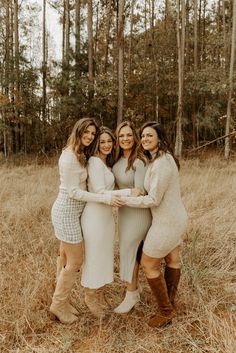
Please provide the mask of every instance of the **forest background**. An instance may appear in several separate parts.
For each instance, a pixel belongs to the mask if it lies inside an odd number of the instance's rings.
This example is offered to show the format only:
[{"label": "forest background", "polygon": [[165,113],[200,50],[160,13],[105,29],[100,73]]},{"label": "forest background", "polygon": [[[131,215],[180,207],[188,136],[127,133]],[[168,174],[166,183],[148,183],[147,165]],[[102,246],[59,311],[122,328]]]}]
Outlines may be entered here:
[{"label": "forest background", "polygon": [[[235,353],[236,301],[236,271],[235,267],[236,229],[235,206],[236,202],[235,77],[236,0],[51,0],[0,0],[0,235],[0,352],[5,353],[229,353]],[[120,316],[113,313],[113,308],[119,304],[124,296],[125,287],[119,278],[119,258],[118,237],[115,246],[114,283],[107,287],[106,294],[111,310],[102,322],[93,317],[84,303],[84,292],[79,278],[70,298],[80,313],[78,322],[70,326],[63,325],[50,319],[48,310],[55,286],[55,273],[58,248],[50,218],[51,207],[57,195],[59,180],[57,164],[58,157],[75,121],[86,116],[95,117],[98,122],[114,129],[122,119],[132,120],[138,128],[145,120],[155,120],[163,123],[178,156],[183,156],[180,170],[181,194],[190,218],[182,252],[182,274],[177,298],[178,314],[171,325],[162,329],[152,329],[146,323],[155,310],[155,303],[142,270],[139,278],[142,288],[141,301],[130,314]],[[205,152],[204,144],[214,153]],[[52,11],[60,22],[56,24]]]},{"label": "forest background", "polygon": [[[212,147],[221,148],[227,158],[235,145],[235,54],[236,18],[235,1],[229,0],[194,0],[162,1],[150,0],[136,1],[113,0],[99,1],[94,0],[34,1],[0,0],[0,149],[5,157],[12,154],[47,153],[60,151],[74,122],[83,116],[94,116],[98,122],[114,129],[122,119],[133,120],[138,128],[145,120],[156,120],[163,123],[173,144],[177,155],[181,156],[183,150],[190,150],[216,139]],[[53,26],[50,8],[58,13],[58,23],[51,32],[48,28]]]}]

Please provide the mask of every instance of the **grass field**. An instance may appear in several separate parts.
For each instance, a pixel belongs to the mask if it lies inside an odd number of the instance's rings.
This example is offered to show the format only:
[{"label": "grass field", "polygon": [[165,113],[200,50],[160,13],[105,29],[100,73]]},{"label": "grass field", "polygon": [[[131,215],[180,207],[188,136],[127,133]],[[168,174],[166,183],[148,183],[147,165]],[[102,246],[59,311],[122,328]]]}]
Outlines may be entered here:
[{"label": "grass field", "polygon": [[[226,161],[218,157],[210,157],[206,159],[193,159],[182,162],[181,175],[182,194],[190,219],[182,254],[182,276],[178,294],[179,312],[172,325],[161,329],[152,329],[148,327],[147,322],[155,304],[141,270],[140,280],[143,287],[142,302],[129,314],[120,316],[110,313],[102,322],[94,318],[89,312],[84,303],[84,294],[80,284],[79,277],[72,294],[72,300],[81,314],[78,323],[67,326],[51,320],[48,311],[54,287],[55,266],[58,247],[50,220],[50,208],[56,196],[58,187],[58,173],[56,165],[34,165],[15,167],[2,164],[0,170],[0,229],[1,233],[0,278],[1,307],[0,324],[0,351],[12,353],[49,353],[53,352],[84,353],[186,353],[190,352],[229,353],[236,353],[236,263],[235,259],[236,249],[236,160]],[[124,292],[124,287],[118,277],[118,249],[116,244],[115,283],[107,287],[107,297],[113,308],[120,302]]]}]

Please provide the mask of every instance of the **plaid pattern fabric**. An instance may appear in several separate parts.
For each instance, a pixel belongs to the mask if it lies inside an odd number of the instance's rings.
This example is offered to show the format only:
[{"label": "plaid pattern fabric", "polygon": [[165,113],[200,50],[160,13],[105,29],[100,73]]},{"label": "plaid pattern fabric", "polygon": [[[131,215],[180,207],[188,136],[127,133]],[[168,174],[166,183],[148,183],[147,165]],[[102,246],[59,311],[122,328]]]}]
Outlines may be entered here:
[{"label": "plaid pattern fabric", "polygon": [[68,243],[80,243],[83,239],[80,221],[80,218],[85,205],[85,202],[75,200],[70,198],[67,192],[63,190],[60,190],[59,194],[56,200],[53,205],[51,213],[52,223],[54,227],[56,238]]}]

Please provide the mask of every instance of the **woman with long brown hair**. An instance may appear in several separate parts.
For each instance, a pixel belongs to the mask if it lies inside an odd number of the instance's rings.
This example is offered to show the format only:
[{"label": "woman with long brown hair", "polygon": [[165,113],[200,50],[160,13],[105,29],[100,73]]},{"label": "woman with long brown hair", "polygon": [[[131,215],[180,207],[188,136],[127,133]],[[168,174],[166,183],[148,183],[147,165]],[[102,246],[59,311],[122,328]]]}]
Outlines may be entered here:
[{"label": "woman with long brown hair", "polygon": [[77,121],[68,140],[66,147],[63,150],[59,159],[59,168],[60,180],[59,193],[56,200],[53,205],[51,215],[56,237],[60,242],[60,254],[57,272],[57,281],[50,308],[50,312],[56,316],[62,323],[72,323],[78,319],[76,315],[78,314],[77,310],[69,303],[68,298],[77,276],[77,274],[83,262],[83,240],[80,222],[80,218],[86,202],[88,201],[105,203],[109,205],[119,206],[120,202],[109,195],[94,194],[86,191],[87,171],[86,167],[89,157],[93,154],[98,134],[98,127],[94,119],[84,118]]},{"label": "woman with long brown hair", "polygon": [[[113,217],[111,207],[105,205],[88,202],[85,207],[82,217],[82,226],[84,238],[85,252],[85,259],[82,272],[81,283],[85,288],[85,302],[92,313],[97,317],[102,317],[108,308],[105,300],[104,293],[105,286],[109,283],[113,282],[114,254],[115,223]],[[88,190],[99,194],[112,195],[136,195],[140,194],[137,189],[125,188],[121,190],[113,190],[115,185],[114,178],[111,168],[114,162],[114,152],[115,138],[111,130],[106,127],[101,127],[96,149],[93,156],[89,158],[88,169]]]},{"label": "woman with long brown hair", "polygon": [[[140,300],[140,287],[138,284],[138,279],[139,265],[141,257],[143,241],[151,224],[151,214],[149,209],[144,209],[125,207],[121,207],[118,212],[119,236],[120,262],[120,277],[122,281],[126,282],[126,291],[125,298],[118,307],[113,310],[117,313],[128,313]],[[124,121],[117,127],[115,135],[117,139],[116,146],[116,154],[115,156],[116,162],[112,170],[114,174],[117,185],[119,189],[126,188],[138,188],[144,191],[144,179],[146,171],[145,160],[143,154],[138,153],[138,146],[140,142],[134,126],[130,121]]]},{"label": "woman with long brown hair", "polygon": [[[169,323],[176,314],[174,302],[180,277],[180,246],[182,242],[182,237],[186,229],[187,221],[187,214],[180,195],[179,175],[178,171],[179,167],[179,163],[173,152],[167,139],[163,127],[155,122],[146,122],[141,129],[141,138],[142,150],[149,162],[148,168],[145,177],[144,186],[148,193],[147,195],[138,197],[122,197],[121,199],[130,207],[150,208],[152,215],[152,223],[144,242],[141,264],[147,278],[149,284],[158,304],[159,310],[149,321],[149,325],[153,327],[160,327]],[[163,259],[165,264],[164,276],[161,270],[161,263]]]}]

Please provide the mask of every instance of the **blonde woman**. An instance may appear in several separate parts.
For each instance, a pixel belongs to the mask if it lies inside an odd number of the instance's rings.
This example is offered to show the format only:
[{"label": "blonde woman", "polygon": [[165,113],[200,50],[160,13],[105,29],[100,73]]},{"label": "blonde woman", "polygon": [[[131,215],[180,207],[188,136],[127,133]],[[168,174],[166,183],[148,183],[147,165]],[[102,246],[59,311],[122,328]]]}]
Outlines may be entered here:
[{"label": "blonde woman", "polygon": [[[119,209],[119,238],[120,260],[120,277],[122,281],[126,282],[126,291],[125,298],[118,307],[113,310],[120,314],[129,312],[140,300],[140,292],[138,284],[138,273],[142,250],[142,243],[145,238],[151,223],[151,214],[149,209],[131,208],[126,206]],[[116,128],[116,139],[117,137],[115,163],[112,170],[114,174],[117,185],[119,189],[126,188],[138,188],[144,191],[144,179],[146,171],[145,161],[143,155],[138,154],[137,150],[139,141],[136,131],[132,123],[128,121],[124,121]]]},{"label": "blonde woman", "polygon": [[[105,313],[107,306],[104,295],[104,288],[106,284],[113,282],[114,252],[114,247],[115,225],[111,207],[101,204],[96,204],[93,202],[88,202],[85,207],[82,217],[82,226],[84,238],[85,254],[85,259],[82,272],[81,283],[85,288],[85,302],[92,313],[97,317],[102,317]],[[128,188],[121,190],[114,190],[114,176],[111,170],[114,160],[114,153],[115,137],[109,128],[103,126],[100,130],[97,146],[94,156],[90,157],[88,165],[88,190],[94,193],[106,195],[138,195],[137,190]]]},{"label": "blonde woman", "polygon": [[52,207],[52,221],[54,228],[56,237],[60,240],[61,265],[56,276],[58,276],[55,290],[50,308],[50,312],[56,316],[62,323],[72,323],[78,319],[76,315],[78,314],[77,310],[69,303],[68,298],[77,276],[77,274],[83,262],[83,241],[80,223],[80,218],[86,201],[99,202],[119,206],[120,202],[108,195],[93,194],[86,191],[87,171],[86,167],[88,159],[93,153],[98,134],[98,128],[96,123],[93,119],[85,118],[77,121],[68,140],[66,147],[63,150],[59,159],[59,165],[60,183],[58,196]]}]

